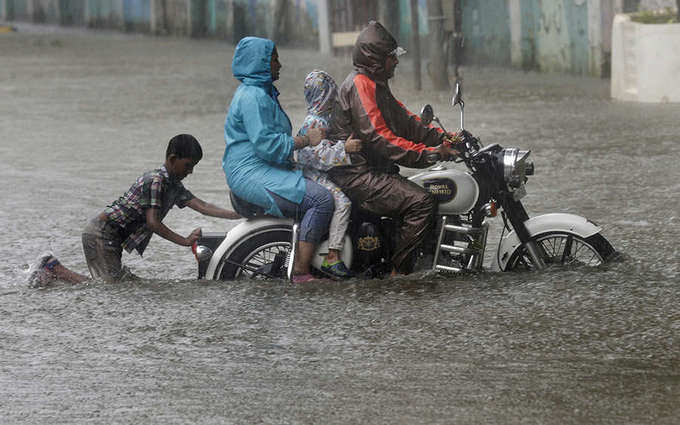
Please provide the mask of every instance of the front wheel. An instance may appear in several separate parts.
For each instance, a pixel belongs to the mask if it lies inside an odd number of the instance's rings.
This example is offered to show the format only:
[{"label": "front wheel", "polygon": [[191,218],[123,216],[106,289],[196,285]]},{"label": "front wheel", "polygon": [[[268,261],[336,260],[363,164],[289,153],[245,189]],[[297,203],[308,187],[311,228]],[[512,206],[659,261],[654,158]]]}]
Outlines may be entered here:
[{"label": "front wheel", "polygon": [[[570,232],[549,232],[537,235],[530,238],[546,253],[544,260],[547,266],[557,265],[574,267],[575,266],[597,267],[614,258],[616,252],[608,241],[601,234],[597,233],[586,238]],[[529,270],[534,269],[532,261],[525,247],[521,245],[512,255],[505,270]]]}]

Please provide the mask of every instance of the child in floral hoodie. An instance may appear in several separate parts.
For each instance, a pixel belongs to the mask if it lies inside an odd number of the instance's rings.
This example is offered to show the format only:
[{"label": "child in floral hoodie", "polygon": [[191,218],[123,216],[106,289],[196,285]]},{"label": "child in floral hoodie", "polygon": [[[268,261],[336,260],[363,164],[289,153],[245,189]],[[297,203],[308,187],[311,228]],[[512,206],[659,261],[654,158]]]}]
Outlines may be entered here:
[{"label": "child in floral hoodie", "polygon": [[[353,276],[341,259],[345,233],[349,223],[351,208],[351,202],[338,186],[331,182],[328,178],[326,172],[333,167],[351,164],[348,152],[358,152],[361,148],[361,140],[350,137],[345,141],[332,141],[327,139],[323,140],[316,146],[303,148],[297,152],[297,164],[303,171],[303,175],[328,189],[334,197],[335,205],[335,211],[330,222],[329,233],[329,252],[322,265],[322,271],[343,278],[347,278]],[[314,70],[305,78],[304,91],[308,113],[298,134],[303,135],[311,128],[329,129],[331,117],[338,90],[336,83],[328,73],[320,70]]]}]

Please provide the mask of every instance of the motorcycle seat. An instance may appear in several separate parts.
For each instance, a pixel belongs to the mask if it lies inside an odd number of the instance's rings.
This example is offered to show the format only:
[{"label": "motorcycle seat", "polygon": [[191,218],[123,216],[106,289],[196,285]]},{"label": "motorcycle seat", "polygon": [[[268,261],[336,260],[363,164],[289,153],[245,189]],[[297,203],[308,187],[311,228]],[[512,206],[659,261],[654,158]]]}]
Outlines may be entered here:
[{"label": "motorcycle seat", "polygon": [[244,200],[238,197],[232,192],[230,192],[230,200],[233,208],[237,213],[243,217],[248,218],[252,218],[266,216],[265,210],[259,206]]}]

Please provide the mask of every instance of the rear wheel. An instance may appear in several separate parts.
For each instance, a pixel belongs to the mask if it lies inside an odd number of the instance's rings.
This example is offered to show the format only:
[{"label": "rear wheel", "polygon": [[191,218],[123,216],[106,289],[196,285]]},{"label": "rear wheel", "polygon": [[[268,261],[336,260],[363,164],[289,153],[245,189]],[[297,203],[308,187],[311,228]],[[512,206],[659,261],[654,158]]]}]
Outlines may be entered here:
[{"label": "rear wheel", "polygon": [[229,255],[222,258],[216,269],[215,278],[221,280],[246,279],[266,278],[271,277],[284,278],[286,274],[286,266],[291,247],[292,229],[275,228],[261,231],[246,238]]},{"label": "rear wheel", "polygon": [[[596,267],[605,263],[615,256],[615,251],[609,242],[602,235],[598,233],[587,238],[568,232],[550,232],[533,236],[532,240],[543,249],[546,255],[544,259],[547,266],[557,265],[573,267],[577,266]],[[530,270],[534,268],[532,261],[523,245],[514,252],[506,267],[506,271],[515,270]]]}]

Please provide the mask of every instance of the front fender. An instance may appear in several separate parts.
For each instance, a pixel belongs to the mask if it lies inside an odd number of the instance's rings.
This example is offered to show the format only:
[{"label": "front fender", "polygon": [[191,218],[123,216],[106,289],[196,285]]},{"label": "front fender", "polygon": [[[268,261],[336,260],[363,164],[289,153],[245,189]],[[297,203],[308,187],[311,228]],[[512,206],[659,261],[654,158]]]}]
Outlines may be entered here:
[{"label": "front fender", "polygon": [[[550,213],[533,217],[526,221],[525,225],[530,236],[533,236],[548,232],[556,232],[561,231],[575,234],[584,238],[584,239],[598,233],[602,230],[599,226],[585,218],[577,215],[564,213]],[[515,231],[511,231],[499,242],[499,249],[494,261],[502,272],[505,270],[512,254],[522,245]]]},{"label": "front fender", "polygon": [[249,219],[240,223],[229,231],[224,239],[217,248],[213,254],[206,270],[205,278],[212,279],[221,259],[226,255],[230,255],[239,245],[242,241],[252,236],[265,230],[280,229],[291,230],[293,225],[293,220],[287,218],[265,217],[257,217],[259,218]]}]

